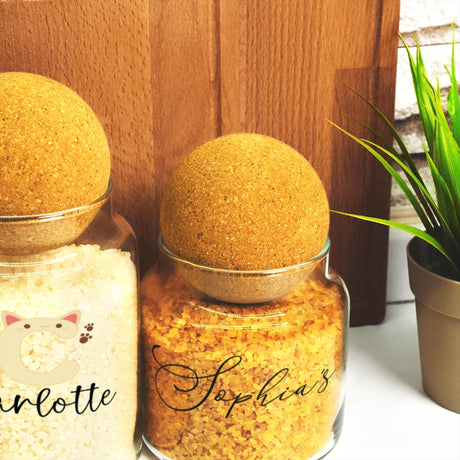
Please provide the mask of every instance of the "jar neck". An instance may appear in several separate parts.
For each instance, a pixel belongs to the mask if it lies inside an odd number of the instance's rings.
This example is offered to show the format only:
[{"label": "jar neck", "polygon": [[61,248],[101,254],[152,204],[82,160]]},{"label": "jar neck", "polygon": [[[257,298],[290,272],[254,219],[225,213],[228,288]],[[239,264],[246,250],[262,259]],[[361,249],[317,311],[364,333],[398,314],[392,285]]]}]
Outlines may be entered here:
[{"label": "jar neck", "polygon": [[159,243],[160,251],[163,261],[162,265],[166,262],[169,267],[168,271],[178,271],[192,286],[208,296],[225,302],[246,304],[267,302],[284,296],[294,289],[307,278],[311,277],[328,279],[328,263],[330,243],[328,239],[323,251],[314,258],[304,263],[289,267],[285,267],[278,269],[244,271],[215,268],[198,265],[188,261],[172,253],[165,245],[160,234]]},{"label": "jar neck", "polygon": [[222,276],[228,275],[245,276],[258,276],[256,275],[267,276],[276,275],[290,272],[307,270],[305,271],[319,270],[327,273],[329,266],[330,239],[328,238],[324,247],[315,257],[307,261],[291,266],[265,270],[237,270],[209,267],[191,262],[184,258],[171,252],[165,245],[161,233],[158,242],[160,253],[174,265],[185,264],[198,270],[213,272]]},{"label": "jar neck", "polygon": [[76,239],[90,226],[100,210],[104,208],[107,213],[111,214],[110,198],[112,191],[112,182],[110,180],[106,193],[91,203],[72,209],[46,214],[27,216],[0,216],[0,255],[25,255],[38,253],[68,244]]}]

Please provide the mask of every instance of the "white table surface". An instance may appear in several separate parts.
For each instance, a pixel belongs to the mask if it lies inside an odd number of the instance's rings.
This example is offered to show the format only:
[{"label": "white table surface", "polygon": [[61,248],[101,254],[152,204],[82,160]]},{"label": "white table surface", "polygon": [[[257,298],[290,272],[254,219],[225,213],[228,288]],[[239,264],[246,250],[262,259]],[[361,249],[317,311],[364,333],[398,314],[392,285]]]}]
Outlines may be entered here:
[{"label": "white table surface", "polygon": [[[381,325],[351,328],[349,337],[348,366],[346,380],[346,405],[343,431],[338,443],[325,460],[460,460],[460,416],[439,406],[430,400],[424,393],[421,380],[414,303],[388,305],[385,321]],[[144,447],[140,458],[144,460],[157,458]]]}]

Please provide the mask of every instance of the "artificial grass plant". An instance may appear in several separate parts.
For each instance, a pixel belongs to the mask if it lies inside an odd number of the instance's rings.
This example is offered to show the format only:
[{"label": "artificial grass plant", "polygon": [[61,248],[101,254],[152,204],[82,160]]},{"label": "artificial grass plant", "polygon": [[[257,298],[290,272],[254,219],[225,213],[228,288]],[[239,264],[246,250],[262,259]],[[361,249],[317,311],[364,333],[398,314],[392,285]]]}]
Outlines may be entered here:
[{"label": "artificial grass plant", "polygon": [[[351,89],[372,108],[389,129],[394,139],[387,139],[371,127],[355,119],[379,139],[380,145],[372,141],[358,138],[349,132],[331,123],[360,144],[378,160],[392,176],[407,197],[424,226],[424,230],[409,225],[388,220],[334,211],[334,212],[393,227],[410,233],[422,239],[437,249],[445,258],[451,269],[451,277],[460,280],[460,101],[458,84],[456,79],[454,54],[455,44],[453,39],[450,71],[446,66],[452,84],[447,97],[447,107],[448,117],[445,116],[438,80],[435,86],[429,81],[419,44],[416,44],[416,54],[414,58],[405,40],[400,34],[408,55],[417,102],[426,142],[425,147],[426,156],[435,188],[435,197],[430,194],[406,146],[395,128],[380,110],[371,102],[355,90]],[[394,162],[401,168],[401,173],[394,168]]]}]

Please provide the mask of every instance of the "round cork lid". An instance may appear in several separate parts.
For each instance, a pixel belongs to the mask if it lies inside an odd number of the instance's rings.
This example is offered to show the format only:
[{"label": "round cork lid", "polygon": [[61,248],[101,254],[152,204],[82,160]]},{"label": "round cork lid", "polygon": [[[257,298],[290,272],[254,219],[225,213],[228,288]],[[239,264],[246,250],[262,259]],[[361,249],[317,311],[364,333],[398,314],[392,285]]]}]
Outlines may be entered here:
[{"label": "round cork lid", "polygon": [[326,243],[329,229],[329,208],[326,192],[316,172],[307,160],[294,149],[282,142],[264,135],[245,133],[239,133],[220,137],[201,146],[191,153],[174,171],[166,187],[161,207],[160,224],[165,246],[173,253],[193,263],[210,267],[235,270],[264,270],[292,266],[308,261],[321,252]]},{"label": "round cork lid", "polygon": [[108,142],[101,124],[92,110],[76,93],[62,84],[40,75],[17,72],[7,72],[0,75],[0,216],[18,216],[51,213],[73,208],[92,202],[104,194],[108,186],[110,174],[110,154]]}]

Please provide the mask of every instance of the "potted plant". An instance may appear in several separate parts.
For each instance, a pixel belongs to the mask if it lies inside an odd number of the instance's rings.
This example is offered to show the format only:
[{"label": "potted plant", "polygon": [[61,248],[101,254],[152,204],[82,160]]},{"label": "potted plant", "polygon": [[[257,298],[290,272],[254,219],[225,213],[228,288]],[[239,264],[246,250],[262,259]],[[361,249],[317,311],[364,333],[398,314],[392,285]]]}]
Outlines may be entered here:
[{"label": "potted plant", "polygon": [[356,91],[351,89],[371,107],[388,128],[392,136],[390,140],[369,126],[356,120],[378,138],[379,144],[370,140],[360,139],[336,125],[332,124],[359,143],[379,161],[392,176],[407,197],[420,219],[424,230],[408,225],[392,221],[340,212],[339,213],[382,224],[406,231],[414,235],[407,248],[410,286],[416,301],[417,320],[423,384],[426,392],[436,403],[460,414],[460,105],[459,90],[455,73],[454,40],[452,44],[451,67],[449,73],[451,86],[447,99],[447,118],[444,112],[439,84],[435,86],[429,81],[419,45],[417,43],[415,59],[404,39],[400,36],[407,51],[417,102],[426,142],[425,151],[435,189],[435,197],[430,194],[408,150],[397,131],[380,110]]}]

